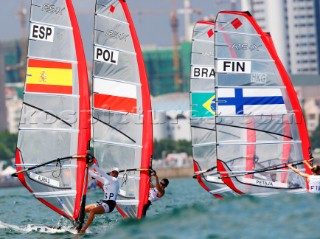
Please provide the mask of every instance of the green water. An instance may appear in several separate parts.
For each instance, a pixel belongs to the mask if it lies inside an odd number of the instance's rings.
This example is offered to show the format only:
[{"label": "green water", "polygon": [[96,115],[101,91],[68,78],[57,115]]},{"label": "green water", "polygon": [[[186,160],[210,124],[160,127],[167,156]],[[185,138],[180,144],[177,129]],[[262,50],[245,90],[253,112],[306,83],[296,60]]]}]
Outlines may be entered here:
[{"label": "green water", "polygon": [[[307,239],[320,238],[318,230],[320,223],[319,219],[320,209],[319,205],[320,195],[305,194],[299,195],[283,194],[262,198],[251,197],[245,196],[222,200],[217,200],[212,197],[199,186],[194,179],[176,179],[171,181],[165,197],[151,206],[146,219],[141,221],[133,220],[124,220],[115,210],[113,213],[97,216],[90,229],[93,233],[79,236],[68,233],[51,234],[31,231],[30,226],[56,226],[60,217],[40,203],[23,188],[0,189],[0,238],[39,238],[43,239],[80,238],[112,238],[116,239],[129,238],[149,239],[154,238],[164,239],[177,238],[182,239],[186,238],[229,239],[262,239],[266,238],[285,239]],[[88,191],[88,203],[92,203],[102,198],[102,191]],[[67,228],[71,226],[64,218],[61,222]],[[13,230],[12,225],[18,226]],[[10,224],[10,227],[2,223]]]}]

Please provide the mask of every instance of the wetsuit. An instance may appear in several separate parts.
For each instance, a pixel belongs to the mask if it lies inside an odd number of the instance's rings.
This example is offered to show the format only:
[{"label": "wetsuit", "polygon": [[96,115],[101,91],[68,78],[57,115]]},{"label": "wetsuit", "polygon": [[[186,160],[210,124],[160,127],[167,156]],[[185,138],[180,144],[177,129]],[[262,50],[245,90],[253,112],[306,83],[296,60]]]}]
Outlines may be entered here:
[{"label": "wetsuit", "polygon": [[146,213],[151,204],[156,201],[159,200],[158,194],[158,190],[155,186],[154,188],[150,188],[148,200],[148,203],[144,205],[142,215],[142,217],[145,217],[146,215]]}]

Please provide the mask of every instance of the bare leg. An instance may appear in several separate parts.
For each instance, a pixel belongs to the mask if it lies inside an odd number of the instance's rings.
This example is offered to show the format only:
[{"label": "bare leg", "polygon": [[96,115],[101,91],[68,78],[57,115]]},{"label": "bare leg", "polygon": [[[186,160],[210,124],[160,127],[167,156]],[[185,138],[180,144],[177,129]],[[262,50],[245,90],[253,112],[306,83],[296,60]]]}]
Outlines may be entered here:
[{"label": "bare leg", "polygon": [[99,205],[101,206],[96,206],[93,204],[91,205],[86,206],[85,210],[86,212],[90,212],[88,219],[85,225],[80,231],[80,233],[85,233],[86,229],[89,227],[93,220],[95,216],[95,214],[104,214],[105,212],[103,206]]}]

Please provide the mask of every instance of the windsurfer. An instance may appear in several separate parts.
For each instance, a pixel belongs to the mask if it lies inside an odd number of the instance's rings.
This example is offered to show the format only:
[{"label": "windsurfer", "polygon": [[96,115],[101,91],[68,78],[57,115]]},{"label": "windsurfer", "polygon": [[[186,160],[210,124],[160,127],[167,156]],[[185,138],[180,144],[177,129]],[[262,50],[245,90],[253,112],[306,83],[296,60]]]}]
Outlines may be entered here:
[{"label": "windsurfer", "polygon": [[[80,233],[85,233],[86,230],[93,221],[96,214],[100,214],[109,213],[113,211],[116,205],[116,200],[120,186],[118,178],[119,170],[118,168],[113,168],[109,176],[107,173],[106,173],[95,164],[91,165],[89,162],[90,168],[89,173],[92,178],[99,180],[103,185],[104,195],[104,199],[94,204],[87,205],[85,208],[85,213],[90,213],[87,221],[84,227],[80,231]],[[95,170],[96,172],[92,171]]]},{"label": "windsurfer", "polygon": [[155,177],[155,181],[156,183],[154,186],[151,181],[150,186],[150,188],[148,200],[148,203],[144,205],[142,215],[144,218],[146,215],[146,213],[148,209],[152,203],[158,200],[165,195],[165,189],[169,184],[169,180],[165,178],[163,179],[159,182],[159,179],[156,173],[156,171],[151,172],[151,176]]},{"label": "windsurfer", "polygon": [[306,159],[305,161],[304,159],[304,163],[311,169],[312,175],[311,175],[304,173],[303,173],[299,170],[293,167],[292,164],[288,164],[288,167],[293,170],[292,171],[305,178],[309,184],[309,192],[312,193],[320,193],[320,167],[319,165],[315,165],[311,166]]}]

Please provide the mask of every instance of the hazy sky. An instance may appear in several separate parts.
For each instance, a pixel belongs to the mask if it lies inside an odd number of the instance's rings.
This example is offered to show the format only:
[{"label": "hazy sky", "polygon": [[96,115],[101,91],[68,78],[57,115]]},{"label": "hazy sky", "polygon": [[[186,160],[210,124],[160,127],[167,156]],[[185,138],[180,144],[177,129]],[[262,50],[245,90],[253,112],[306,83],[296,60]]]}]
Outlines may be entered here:
[{"label": "hazy sky", "polygon": [[[171,0],[127,0],[133,18],[140,42],[143,45],[149,45],[172,46],[172,33],[170,23],[170,12],[173,6]],[[1,0],[2,4],[0,10],[0,40],[7,40],[19,38],[21,35],[21,29],[19,20],[17,13],[20,5],[20,1],[24,3],[28,11],[31,0]],[[92,42],[93,14],[94,10],[95,0],[73,0],[82,34],[83,41],[86,49],[87,54],[90,54],[90,50]],[[191,7],[193,8],[202,9],[203,13],[202,15],[193,15],[191,20],[196,21],[201,19],[205,16],[214,15],[220,10],[230,9],[230,5],[228,0],[191,0]],[[182,37],[184,33],[184,26],[183,15],[179,15],[179,35]],[[142,10],[158,11],[162,14],[147,14],[141,15],[135,13]],[[183,8],[183,0],[177,0],[177,8]]]}]

